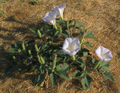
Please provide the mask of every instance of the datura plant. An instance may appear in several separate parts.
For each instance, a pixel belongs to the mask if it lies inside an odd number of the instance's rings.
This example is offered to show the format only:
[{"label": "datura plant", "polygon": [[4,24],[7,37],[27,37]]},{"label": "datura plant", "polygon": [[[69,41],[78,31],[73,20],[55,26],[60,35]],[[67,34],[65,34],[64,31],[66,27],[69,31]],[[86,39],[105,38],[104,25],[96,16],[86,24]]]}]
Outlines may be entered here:
[{"label": "datura plant", "polygon": [[[108,79],[112,81],[114,81],[112,75],[109,71],[109,62],[112,58],[112,55],[110,50],[102,46],[98,46],[98,47],[95,51],[95,52],[97,56],[92,55],[90,51],[93,46],[87,41],[85,39],[89,38],[88,40],[92,39],[97,40],[97,38],[93,35],[92,31],[90,31],[84,28],[84,24],[80,23],[74,19],[68,20],[63,20],[63,11],[66,6],[65,4],[58,6],[53,8],[50,12],[46,13],[44,17],[43,16],[43,21],[42,26],[38,28],[40,29],[34,28],[30,28],[30,32],[31,30],[34,34],[35,36],[34,38],[30,38],[30,40],[22,42],[17,42],[11,46],[11,49],[9,49],[10,61],[9,65],[5,70],[4,75],[5,75],[11,72],[22,72],[32,72],[34,76],[34,81],[33,81],[36,86],[40,85],[46,82],[47,79],[51,80],[52,85],[54,85],[57,83],[57,79],[59,78],[67,80],[72,79],[76,79],[80,80],[80,82],[84,90],[86,90],[90,88],[90,84],[92,80],[91,73],[94,72],[101,74]],[[56,18],[58,14],[59,14],[61,18]],[[77,30],[77,33],[73,32]]]}]

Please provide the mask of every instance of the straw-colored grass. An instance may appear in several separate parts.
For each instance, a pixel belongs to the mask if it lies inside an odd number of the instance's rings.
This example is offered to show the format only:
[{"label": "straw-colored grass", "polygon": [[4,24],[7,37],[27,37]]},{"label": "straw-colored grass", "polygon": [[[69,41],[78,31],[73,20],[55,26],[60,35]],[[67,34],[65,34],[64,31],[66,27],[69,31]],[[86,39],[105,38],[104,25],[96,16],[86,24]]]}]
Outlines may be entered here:
[{"label": "straw-colored grass", "polygon": [[[0,72],[1,70],[2,72],[6,65],[5,65],[8,61],[6,58],[6,52],[9,48],[11,44],[17,41],[23,41],[32,37],[32,35],[29,30],[29,27],[34,26],[38,27],[42,17],[44,16],[46,12],[50,11],[53,6],[65,3],[67,7],[64,14],[65,20],[68,19],[76,19],[85,24],[85,27],[93,31],[95,35],[98,39],[98,41],[89,40],[92,44],[94,47],[91,52],[92,53],[94,54],[95,49],[100,45],[101,45],[111,50],[113,55],[113,59],[110,63],[110,71],[113,75],[115,79],[115,82],[113,83],[107,80],[101,76],[95,75],[97,74],[93,74],[91,75],[95,78],[89,90],[86,91],[86,93],[120,93],[120,81],[119,83],[120,77],[120,0],[38,0],[40,4],[34,5],[27,4],[29,0],[7,0],[6,4],[5,2],[0,4],[0,9],[4,11],[4,15],[0,17]],[[0,93],[85,93],[82,89],[80,83],[79,85],[79,81],[74,80],[66,81],[59,81],[57,85],[53,87],[50,85],[48,85],[48,88],[34,88],[34,87],[30,78],[28,74],[28,76],[25,74],[23,74],[19,76],[13,76],[11,75],[3,79],[2,77],[0,80]]]}]

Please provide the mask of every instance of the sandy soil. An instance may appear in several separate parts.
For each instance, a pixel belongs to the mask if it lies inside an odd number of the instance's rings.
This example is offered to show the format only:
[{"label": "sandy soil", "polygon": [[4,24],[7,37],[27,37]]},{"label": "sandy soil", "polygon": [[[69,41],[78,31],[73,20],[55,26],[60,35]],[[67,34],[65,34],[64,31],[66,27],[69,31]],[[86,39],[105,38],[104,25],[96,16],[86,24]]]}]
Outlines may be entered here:
[{"label": "sandy soil", "polygon": [[14,76],[7,77],[3,79],[0,79],[0,93],[120,93],[120,62],[120,0],[38,0],[40,3],[37,5],[32,5],[28,4],[28,0],[7,0],[7,2],[5,3],[0,3],[0,9],[4,11],[4,15],[0,18],[0,69],[1,73],[5,66],[6,62],[10,62],[6,59],[7,54],[6,52],[9,48],[11,44],[17,41],[23,41],[27,39],[27,38],[31,38],[31,34],[29,30],[31,26],[39,27],[39,23],[46,12],[50,11],[53,6],[65,3],[67,7],[64,14],[65,20],[73,18],[78,20],[86,25],[86,29],[87,28],[93,31],[95,35],[98,39],[98,41],[88,40],[94,45],[94,49],[92,49],[93,54],[95,50],[99,45],[101,45],[111,50],[113,55],[113,59],[110,63],[110,71],[113,75],[115,79],[115,82],[113,83],[100,76],[95,77],[93,82],[89,90],[85,91],[83,91],[78,83],[75,83],[78,81],[72,80],[68,81],[64,81],[60,83],[56,85],[58,86],[52,87],[50,85],[48,89],[34,88],[34,87],[30,78],[26,78],[26,75]]}]

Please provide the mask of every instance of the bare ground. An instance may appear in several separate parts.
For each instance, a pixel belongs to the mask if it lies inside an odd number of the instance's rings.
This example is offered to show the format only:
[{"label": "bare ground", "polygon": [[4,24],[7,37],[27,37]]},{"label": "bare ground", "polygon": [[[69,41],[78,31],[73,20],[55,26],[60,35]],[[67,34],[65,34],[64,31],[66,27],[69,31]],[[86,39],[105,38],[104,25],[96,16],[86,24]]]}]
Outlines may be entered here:
[{"label": "bare ground", "polygon": [[0,9],[4,11],[4,15],[0,18],[0,66],[1,73],[5,66],[5,63],[9,61],[6,58],[7,54],[6,53],[7,49],[9,49],[10,45],[16,41],[23,41],[27,39],[25,38],[31,38],[32,36],[29,30],[30,27],[33,26],[39,27],[39,23],[46,12],[50,11],[53,6],[65,3],[67,7],[64,14],[65,19],[72,19],[70,18],[76,19],[85,24],[87,28],[93,31],[95,35],[98,39],[98,41],[88,40],[94,45],[94,49],[92,49],[92,53],[94,53],[95,49],[100,45],[101,45],[111,50],[113,55],[113,59],[110,63],[110,71],[113,75],[115,79],[115,82],[113,83],[108,80],[107,80],[101,76],[98,76],[93,74],[94,80],[89,90],[86,91],[86,92],[82,90],[78,82],[78,81],[73,80],[67,81],[62,81],[62,83],[59,82],[56,87],[51,87],[43,89],[39,87],[35,89],[29,77],[28,79],[24,73],[24,75],[16,76],[9,76],[4,79],[0,79],[0,93],[120,93],[120,81],[119,83],[120,77],[120,25],[120,0],[38,0],[40,3],[37,5],[32,5],[28,4],[28,0],[9,0],[5,3],[1,3],[0,5]]}]

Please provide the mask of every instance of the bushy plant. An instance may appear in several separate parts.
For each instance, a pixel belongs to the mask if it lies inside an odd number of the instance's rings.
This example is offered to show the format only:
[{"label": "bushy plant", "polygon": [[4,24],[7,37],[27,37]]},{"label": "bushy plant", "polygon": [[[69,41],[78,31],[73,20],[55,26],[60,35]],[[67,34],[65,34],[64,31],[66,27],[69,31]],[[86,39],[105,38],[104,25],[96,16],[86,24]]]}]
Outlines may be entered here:
[{"label": "bushy plant", "polygon": [[[84,40],[87,38],[97,40],[97,38],[93,35],[92,31],[86,30],[88,29],[83,29],[83,25],[82,23],[78,23],[75,19],[69,20],[63,20],[63,12],[66,5],[59,5],[61,6],[54,7],[52,11],[46,14],[44,18],[42,19],[46,22],[50,22],[52,24],[48,24],[44,23],[40,28],[41,29],[30,28],[30,29],[36,36],[35,38],[29,41],[20,43],[15,43],[11,48],[9,51],[11,58],[12,63],[11,68],[14,66],[19,70],[17,71],[30,71],[34,73],[35,79],[34,81],[35,85],[39,85],[45,80],[46,76],[50,79],[52,84],[56,84],[58,78],[67,79],[65,80],[72,79],[79,79],[84,90],[87,90],[90,86],[91,80],[92,82],[92,76],[91,78],[90,73],[95,72],[99,74],[100,73],[107,78],[112,81],[114,81],[114,80],[111,73],[109,71],[108,73],[109,67],[109,63],[108,61],[112,59],[112,55],[110,51],[110,50],[107,49],[101,46],[100,46],[96,49],[96,53],[100,60],[96,59],[90,52],[90,50],[93,46],[88,42]],[[57,14],[58,16],[59,14],[61,18],[56,19]],[[77,30],[77,34],[73,32]]]}]

